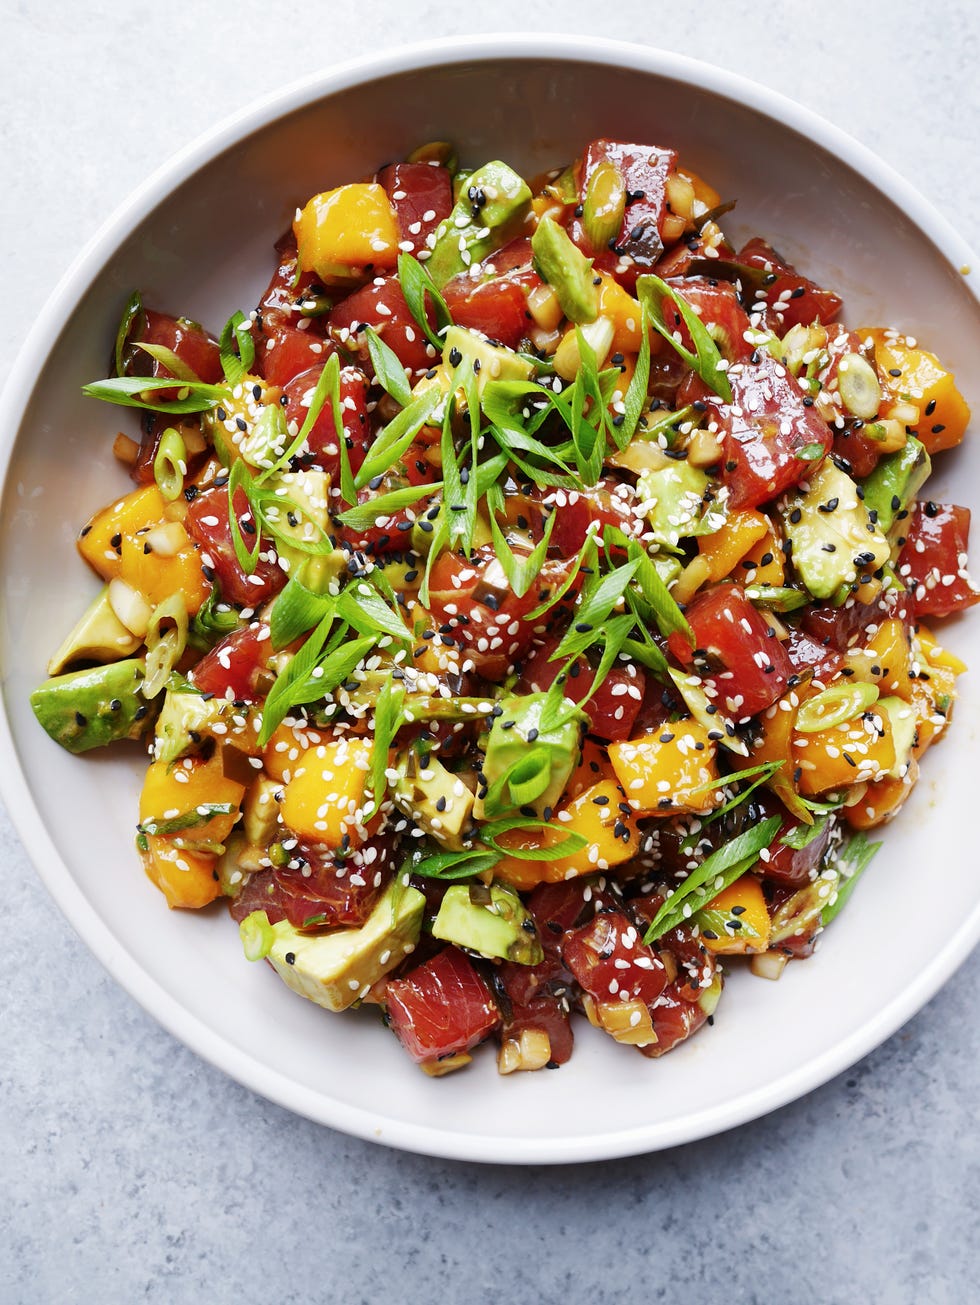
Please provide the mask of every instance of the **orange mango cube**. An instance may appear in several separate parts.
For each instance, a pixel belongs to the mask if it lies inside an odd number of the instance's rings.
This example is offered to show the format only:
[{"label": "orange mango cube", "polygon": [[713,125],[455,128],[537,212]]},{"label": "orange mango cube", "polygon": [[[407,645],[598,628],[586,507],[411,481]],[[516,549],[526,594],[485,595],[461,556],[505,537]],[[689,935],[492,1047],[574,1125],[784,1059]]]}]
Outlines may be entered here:
[{"label": "orange mango cube", "polygon": [[704,909],[721,913],[740,923],[736,929],[725,929],[715,938],[707,937],[702,929],[701,939],[706,947],[716,954],[746,954],[766,951],[769,943],[770,919],[760,880],[754,874],[746,873],[715,896]]},{"label": "orange mango cube", "polygon": [[181,848],[165,837],[147,836],[147,849],[142,855],[145,873],[164,895],[170,909],[199,909],[217,898],[221,891],[216,869],[217,857],[212,854]]},{"label": "orange mango cube", "polygon": [[305,271],[314,271],[326,281],[351,268],[361,269],[370,265],[378,269],[392,269],[397,262],[399,234],[396,218],[385,190],[377,183],[351,183],[313,196],[294,220],[294,230],[297,239],[299,266]]},{"label": "orange mango cube", "polygon": [[899,401],[909,402],[919,410],[919,421],[912,429],[931,455],[960,444],[970,419],[970,409],[956,385],[953,373],[942,365],[936,356],[912,343],[908,338],[874,328],[857,332],[860,338],[873,340],[884,396],[882,411]]},{"label": "orange mango cube", "polygon": [[719,778],[716,763],[716,742],[709,738],[707,729],[692,717],[663,726],[658,732],[626,742],[609,744],[609,756],[617,778],[631,807],[640,815],[669,815],[681,811],[700,813],[708,812],[716,805],[717,789],[706,787]]},{"label": "orange mango cube", "polygon": [[334,848],[345,846],[358,847],[366,841],[371,831],[363,825],[363,814],[367,800],[365,796],[374,745],[371,739],[343,736],[307,749],[285,787],[281,811],[284,824],[300,838]]},{"label": "orange mango cube", "polygon": [[244,791],[244,785],[225,775],[220,751],[209,760],[189,757],[170,763],[155,760],[147,770],[139,803],[140,824],[166,825],[199,814],[204,806],[227,805],[231,807],[230,813],[219,814],[168,833],[163,829],[154,829],[151,836],[161,837],[168,841],[175,839],[192,843],[221,843],[227,838],[237,819]]}]

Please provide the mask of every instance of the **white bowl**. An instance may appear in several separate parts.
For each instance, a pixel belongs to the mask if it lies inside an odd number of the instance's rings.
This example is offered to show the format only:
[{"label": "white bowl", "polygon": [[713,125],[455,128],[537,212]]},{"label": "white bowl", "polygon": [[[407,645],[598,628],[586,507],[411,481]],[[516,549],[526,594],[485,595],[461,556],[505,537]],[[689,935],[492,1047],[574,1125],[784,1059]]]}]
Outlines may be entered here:
[{"label": "white bowl", "polygon": [[[650,1062],[581,1025],[573,1061],[559,1072],[498,1078],[488,1051],[465,1073],[434,1082],[419,1073],[369,1012],[336,1018],[293,996],[265,966],[245,963],[235,927],[223,913],[170,913],[140,870],[132,844],[143,758],[138,751],[78,759],[59,750],[38,728],[27,701],[51,651],[98,586],[72,548],[79,523],[127,483],[110,453],[112,435],[127,417],[80,396],[81,384],[102,375],[122,302],[138,286],[153,305],[219,326],[235,308],[252,306],[271,271],[273,243],[307,195],[365,173],[429,138],[452,136],[469,163],[501,156],[529,175],[570,158],[597,135],[668,143],[739,207],[725,223],[736,235],[763,234],[814,278],[846,292],[846,321],[897,325],[916,334],[956,370],[969,398],[973,363],[980,354],[980,309],[970,284],[970,251],[914,190],[849,137],[787,100],[725,72],[664,52],[574,37],[527,36],[436,42],[332,70],[246,111],[190,147],[144,185],[84,251],[40,317],[11,376],[0,413],[0,440],[7,473],[0,533],[0,644],[6,717],[0,723],[4,797],[43,879],[72,924],[114,977],[178,1038],[241,1082],[297,1112],[363,1137],[430,1154],[490,1161],[559,1162],[634,1154],[701,1137],[757,1116],[822,1083],[877,1045],[924,1004],[980,938],[980,889],[964,857],[980,699],[977,675],[966,676],[952,734],[925,758],[922,782],[886,837],[886,845],[815,959],[790,966],[777,985],[738,975],[728,985],[714,1025],[662,1061]],[[980,482],[980,447],[971,442],[938,460],[933,495],[970,505]],[[955,650],[977,642],[967,622],[946,629]]]}]

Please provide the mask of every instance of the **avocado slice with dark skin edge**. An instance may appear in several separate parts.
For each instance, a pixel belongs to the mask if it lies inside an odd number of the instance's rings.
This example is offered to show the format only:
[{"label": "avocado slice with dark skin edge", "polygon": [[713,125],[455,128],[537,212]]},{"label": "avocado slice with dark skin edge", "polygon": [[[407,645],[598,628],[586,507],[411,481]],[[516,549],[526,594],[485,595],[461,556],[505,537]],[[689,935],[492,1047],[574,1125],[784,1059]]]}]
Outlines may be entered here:
[{"label": "avocado slice with dark skin edge", "polygon": [[490,161],[470,174],[450,215],[439,225],[433,247],[425,266],[437,288],[441,289],[451,278],[475,263],[479,263],[516,233],[528,212],[532,196],[527,183],[507,165],[499,161]]},{"label": "avocado slice with dark skin edge", "polygon": [[931,462],[928,452],[917,438],[909,436],[903,448],[880,459],[874,470],[861,482],[864,505],[869,511],[877,513],[877,525],[886,536],[909,506],[931,473]]},{"label": "avocado slice with dark skin edge", "polygon": [[144,659],[130,659],[103,666],[71,672],[47,680],[32,693],[30,702],[38,721],[53,740],[72,753],[82,753],[120,739],[139,739],[152,724],[155,708],[139,691],[145,675]]}]

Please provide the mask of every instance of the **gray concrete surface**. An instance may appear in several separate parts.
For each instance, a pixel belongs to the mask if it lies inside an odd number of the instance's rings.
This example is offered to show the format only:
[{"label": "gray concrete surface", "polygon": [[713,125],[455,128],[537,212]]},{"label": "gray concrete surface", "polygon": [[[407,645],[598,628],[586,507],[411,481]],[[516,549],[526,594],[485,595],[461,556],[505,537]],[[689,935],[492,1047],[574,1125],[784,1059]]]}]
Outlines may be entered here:
[{"label": "gray concrete surface", "polygon": [[[980,1080],[980,956],[974,955],[948,987],[898,1035],[852,1070],[794,1105],[727,1135],[656,1156],[568,1169],[483,1168],[398,1154],[317,1127],[257,1098],[200,1061],[153,1023],[104,973],[50,903],[6,817],[0,813],[4,921],[0,951],[0,1305],[87,1302],[480,1302],[616,1302],[630,1298],[692,1302],[942,1302],[975,1300],[980,1235],[977,1109]],[[5,307],[0,323],[0,380],[31,318],[81,245],[126,193],[181,143],[246,100],[325,63],[431,33],[560,29],[629,38],[708,58],[799,98],[847,129],[903,171],[980,246],[979,8],[970,0],[925,6],[902,0],[774,6],[709,0],[688,8],[625,0],[616,6],[500,0],[493,6],[380,3],[146,3],[1,0],[0,228]]]}]

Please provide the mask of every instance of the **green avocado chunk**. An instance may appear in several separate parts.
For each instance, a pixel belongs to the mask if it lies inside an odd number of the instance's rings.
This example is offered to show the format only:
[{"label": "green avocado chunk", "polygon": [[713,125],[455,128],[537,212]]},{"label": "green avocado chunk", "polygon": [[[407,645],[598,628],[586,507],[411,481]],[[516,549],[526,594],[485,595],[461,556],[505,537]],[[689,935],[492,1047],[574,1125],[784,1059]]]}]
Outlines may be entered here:
[{"label": "green avocado chunk", "polygon": [[471,885],[460,883],[450,885],[447,889],[432,927],[434,937],[468,949],[490,959],[498,958],[520,964],[535,965],[543,961],[543,951],[533,920],[515,890],[508,885],[494,882],[487,891],[482,885],[476,885],[480,895],[471,892]]},{"label": "green avocado chunk", "polygon": [[499,161],[491,161],[476,170],[467,178],[467,184],[449,215],[439,226],[426,267],[437,288],[441,289],[451,278],[475,263],[480,262],[504,243],[522,222],[530,206],[531,192],[525,181],[507,165]]},{"label": "green avocado chunk", "polygon": [[472,361],[477,377],[478,390],[482,394],[485,384],[491,380],[529,380],[533,374],[533,366],[513,351],[502,345],[495,344],[472,330],[452,325],[445,333],[443,355],[444,362],[452,371],[465,357]]},{"label": "green avocado chunk", "polygon": [[652,530],[653,540],[662,548],[674,551],[678,549],[680,539],[692,535],[698,526],[705,503],[704,498],[709,482],[706,474],[686,461],[677,461],[656,470],[646,470],[639,477],[638,488],[643,500],[644,509]]},{"label": "green avocado chunk", "polygon": [[399,777],[392,788],[392,799],[397,807],[445,847],[458,848],[462,846],[461,837],[470,824],[474,801],[473,793],[433,755],[417,743],[399,753],[396,765]]},{"label": "green avocado chunk", "polygon": [[534,264],[539,274],[554,290],[564,314],[570,321],[581,324],[593,322],[598,314],[598,292],[593,272],[593,260],[585,256],[574,244],[563,227],[550,218],[545,216],[539,223],[530,242]]},{"label": "green avocado chunk", "polygon": [[138,739],[150,724],[151,706],[139,691],[145,672],[144,659],[129,659],[108,665],[66,673],[47,680],[32,693],[30,702],[38,721],[51,738],[72,753],[81,753],[120,739]]},{"label": "green avocado chunk", "polygon": [[541,728],[547,693],[507,697],[500,704],[502,711],[493,721],[487,744],[483,772],[488,789],[483,812],[492,818],[528,806],[540,814],[556,805],[578,761],[582,729],[588,719],[582,711],[569,709],[560,725],[547,729]]},{"label": "green avocado chunk", "polygon": [[236,706],[234,702],[222,697],[204,695],[187,682],[173,676],[165,692],[162,708],[156,722],[155,731],[154,756],[156,760],[169,763],[185,753],[199,748],[203,738],[221,737],[233,740],[235,733],[240,733],[243,727],[237,723],[248,719],[250,706]]},{"label": "green avocado chunk", "polygon": [[129,657],[140,647],[142,640],[127,629],[115,614],[108,597],[109,588],[106,584],[95,598],[62,644],[47,663],[48,676],[60,675],[70,664],[80,661],[106,663]]},{"label": "green avocado chunk", "polygon": [[903,448],[880,459],[875,468],[862,482],[864,507],[877,515],[877,523],[883,534],[889,534],[931,473],[931,461],[928,453],[920,440],[910,436]]},{"label": "green avocado chunk", "polygon": [[302,934],[284,920],[272,926],[274,938],[267,957],[287,986],[302,996],[331,1011],[343,1011],[367,994],[368,989],[412,951],[419,937],[425,904],[425,895],[395,879],[366,922],[358,928],[342,929],[323,934]]},{"label": "green avocado chunk", "polygon": [[786,496],[779,504],[786,536],[792,542],[792,559],[797,572],[810,594],[817,599],[828,599],[856,581],[860,575],[871,574],[889,562],[890,547],[882,531],[869,513],[867,505],[859,496],[857,484],[828,458],[811,477],[807,492],[799,490]]}]

